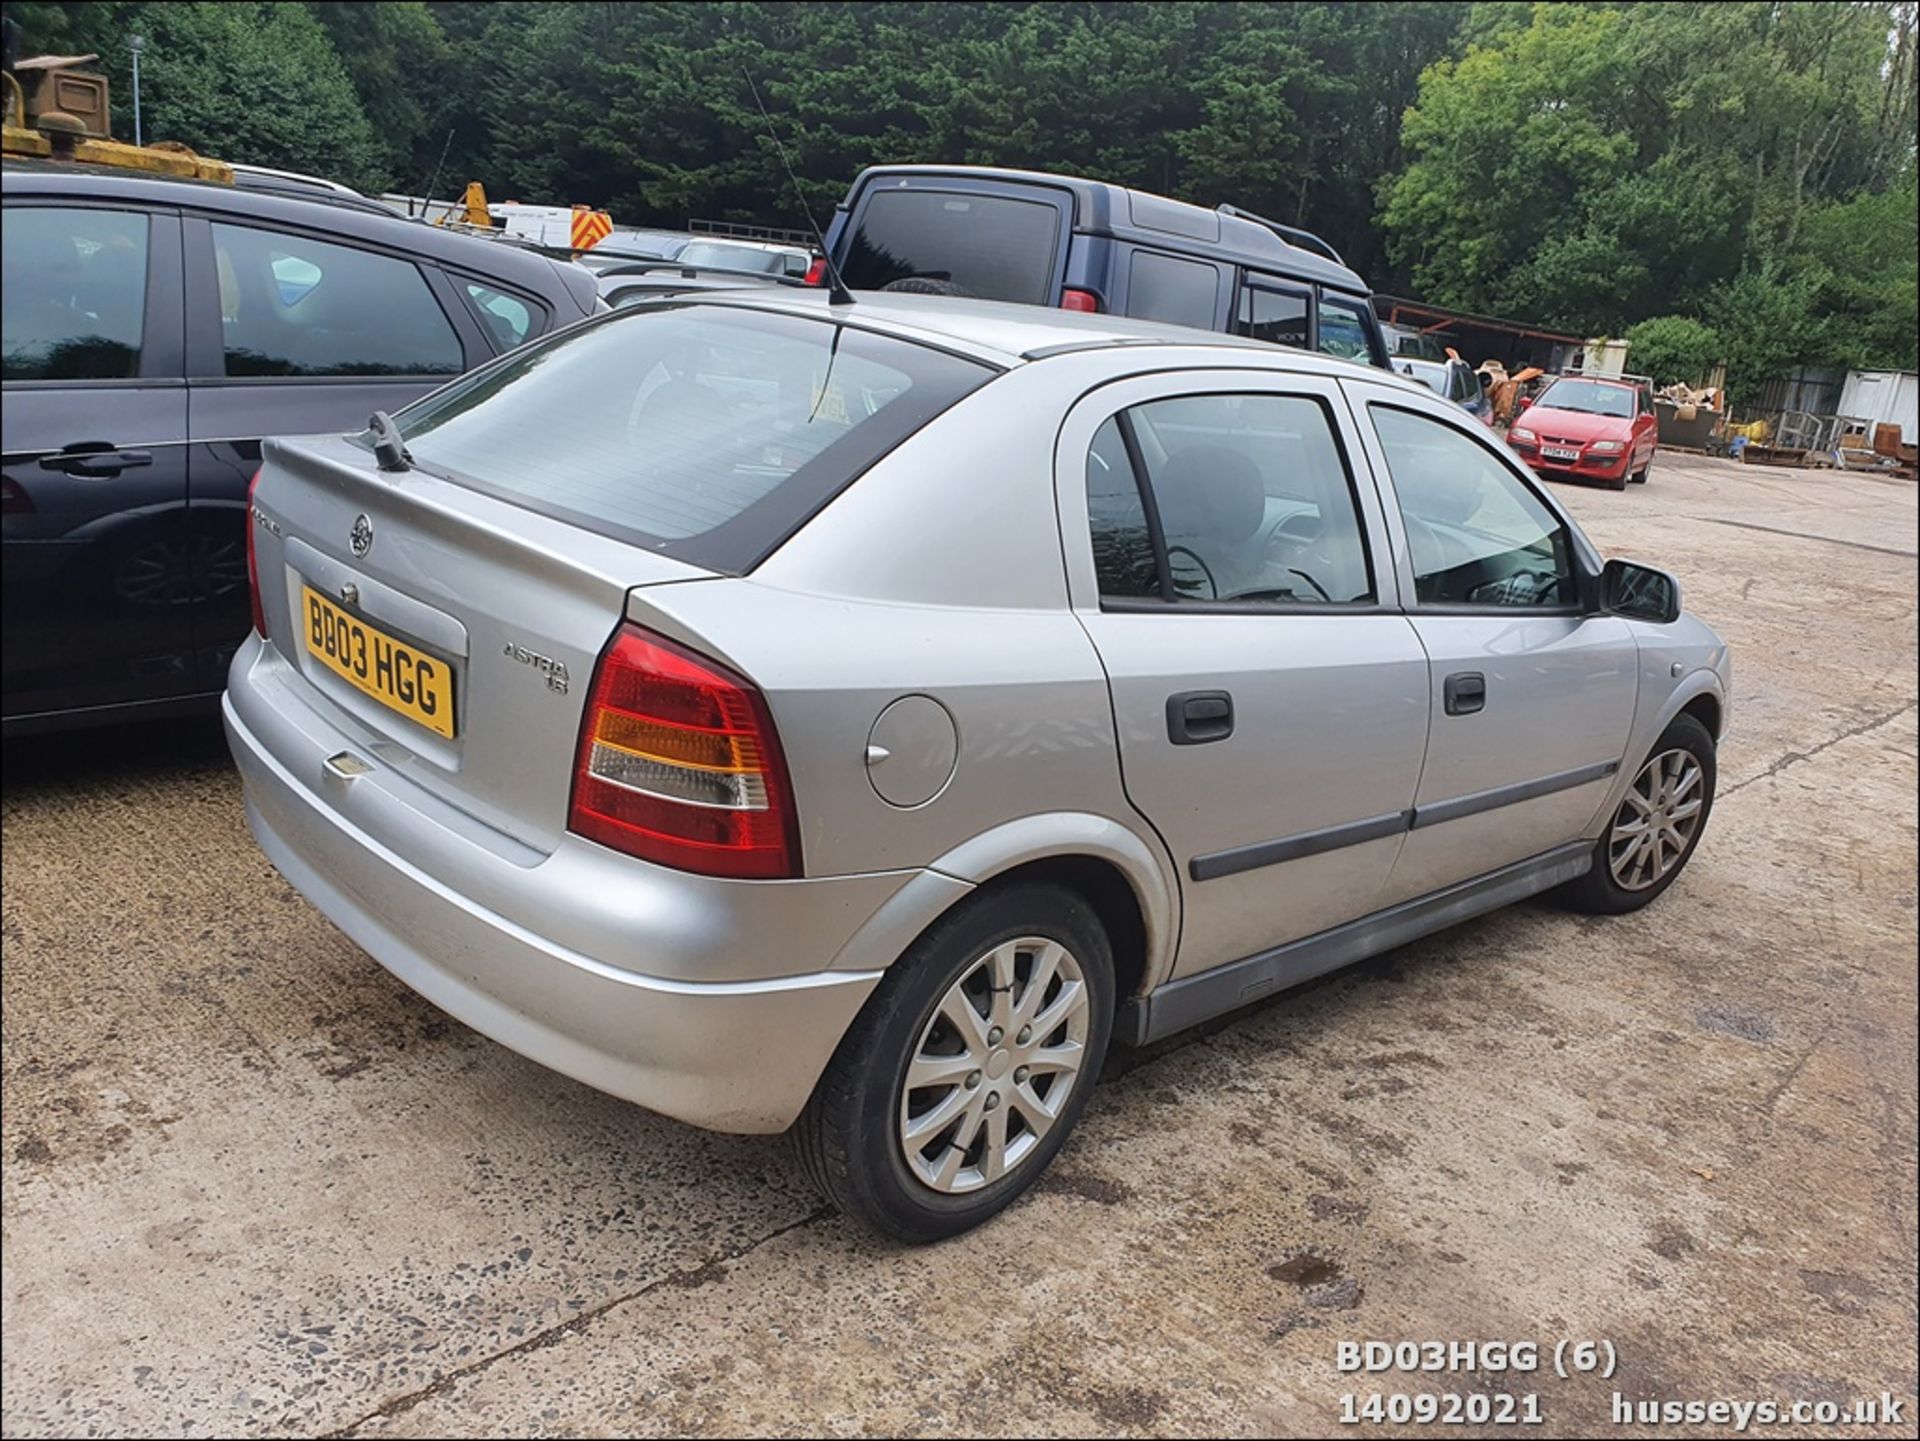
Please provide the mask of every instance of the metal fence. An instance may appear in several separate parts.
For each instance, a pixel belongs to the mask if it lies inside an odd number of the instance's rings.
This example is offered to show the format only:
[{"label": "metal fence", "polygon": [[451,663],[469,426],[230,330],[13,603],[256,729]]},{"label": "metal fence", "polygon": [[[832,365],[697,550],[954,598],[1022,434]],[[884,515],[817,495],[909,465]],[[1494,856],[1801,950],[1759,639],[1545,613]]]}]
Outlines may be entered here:
[{"label": "metal fence", "polygon": [[688,232],[724,238],[761,241],[795,245],[811,249],[814,243],[812,232],[721,221],[697,220],[688,221]]},{"label": "metal fence", "polygon": [[1795,412],[1814,415],[1831,415],[1838,412],[1846,373],[1841,370],[1803,368],[1767,383],[1755,405],[1743,408],[1751,411],[1754,417],[1777,416]]}]

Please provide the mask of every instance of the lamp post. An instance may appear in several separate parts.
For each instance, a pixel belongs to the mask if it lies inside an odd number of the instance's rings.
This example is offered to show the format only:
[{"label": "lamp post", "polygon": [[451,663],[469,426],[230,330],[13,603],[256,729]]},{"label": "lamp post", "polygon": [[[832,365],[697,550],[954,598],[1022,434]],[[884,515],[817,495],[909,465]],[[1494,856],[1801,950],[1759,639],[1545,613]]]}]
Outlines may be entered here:
[{"label": "lamp post", "polygon": [[145,44],[144,37],[136,33],[129,36],[128,47],[132,55],[132,80],[135,135],[135,146],[143,145],[140,86],[140,57]]}]

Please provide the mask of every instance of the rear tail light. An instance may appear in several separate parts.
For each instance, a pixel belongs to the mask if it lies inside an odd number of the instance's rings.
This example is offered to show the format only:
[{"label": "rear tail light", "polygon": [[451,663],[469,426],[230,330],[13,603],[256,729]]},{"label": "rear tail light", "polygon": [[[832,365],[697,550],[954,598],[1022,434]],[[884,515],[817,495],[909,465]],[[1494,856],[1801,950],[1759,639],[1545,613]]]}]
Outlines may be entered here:
[{"label": "rear tail light", "polygon": [[254,512],[254,499],[262,471],[257,469],[249,483],[245,549],[250,603],[253,628],[264,640],[269,634],[263,608],[256,551],[256,539],[258,524]]},{"label": "rear tail light", "polygon": [[1101,309],[1098,297],[1092,293],[1084,290],[1067,288],[1063,289],[1059,308],[1065,310],[1092,313],[1096,313]]},{"label": "rear tail light", "polygon": [[803,284],[810,287],[820,287],[824,282],[826,271],[826,262],[824,257],[814,257],[811,262],[804,276]]},{"label": "rear tail light", "polygon": [[568,825],[577,834],[639,858],[687,871],[734,878],[784,878],[799,874],[797,819],[784,759],[765,700],[751,683],[716,663],[636,626],[622,625],[600,658],[583,720]]}]

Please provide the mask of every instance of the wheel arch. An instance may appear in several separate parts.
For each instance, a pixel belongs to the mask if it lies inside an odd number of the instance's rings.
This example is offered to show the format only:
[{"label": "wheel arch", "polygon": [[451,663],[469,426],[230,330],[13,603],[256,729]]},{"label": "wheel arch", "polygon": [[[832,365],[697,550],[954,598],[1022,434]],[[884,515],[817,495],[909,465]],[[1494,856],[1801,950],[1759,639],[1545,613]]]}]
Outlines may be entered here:
[{"label": "wheel arch", "polygon": [[1582,834],[1588,839],[1597,839],[1624,800],[1625,792],[1661,736],[1680,714],[1690,714],[1700,721],[1718,743],[1727,713],[1727,700],[1719,674],[1709,667],[1700,667],[1678,682],[1665,698],[1652,720],[1643,726],[1636,718],[1633,734],[1609,791]]},{"label": "wheel arch", "polygon": [[1179,888],[1170,859],[1130,828],[1110,818],[1086,813],[1047,813],[1007,822],[960,844],[925,867],[873,917],[833,963],[836,969],[883,969],[950,908],[979,888],[1039,880],[1066,886],[1084,896],[1100,918],[1114,946],[1119,1000],[1149,991],[1171,971],[1179,924]]}]

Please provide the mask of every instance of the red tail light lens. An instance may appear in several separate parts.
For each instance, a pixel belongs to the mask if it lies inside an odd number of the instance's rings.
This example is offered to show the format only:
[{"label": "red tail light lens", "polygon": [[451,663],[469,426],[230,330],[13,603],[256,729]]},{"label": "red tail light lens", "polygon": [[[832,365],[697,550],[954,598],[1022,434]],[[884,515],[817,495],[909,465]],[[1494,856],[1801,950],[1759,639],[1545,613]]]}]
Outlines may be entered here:
[{"label": "red tail light lens", "polygon": [[252,622],[254,630],[265,640],[269,634],[263,608],[256,551],[256,538],[258,527],[253,508],[255,495],[262,471],[257,469],[249,484],[247,514],[245,518],[246,531],[245,550]]},{"label": "red tail light lens", "polygon": [[805,273],[803,284],[810,287],[817,287],[824,284],[826,272],[826,262],[824,257],[814,257]]},{"label": "red tail light lens", "polygon": [[686,871],[735,878],[786,878],[800,873],[796,813],[784,759],[765,700],[752,684],[718,664],[636,626],[622,625],[600,658],[583,720],[568,825],[577,834],[636,857]]},{"label": "red tail light lens", "polygon": [[1065,310],[1092,313],[1100,312],[1099,298],[1089,291],[1068,288],[1063,289],[1059,308]]}]

